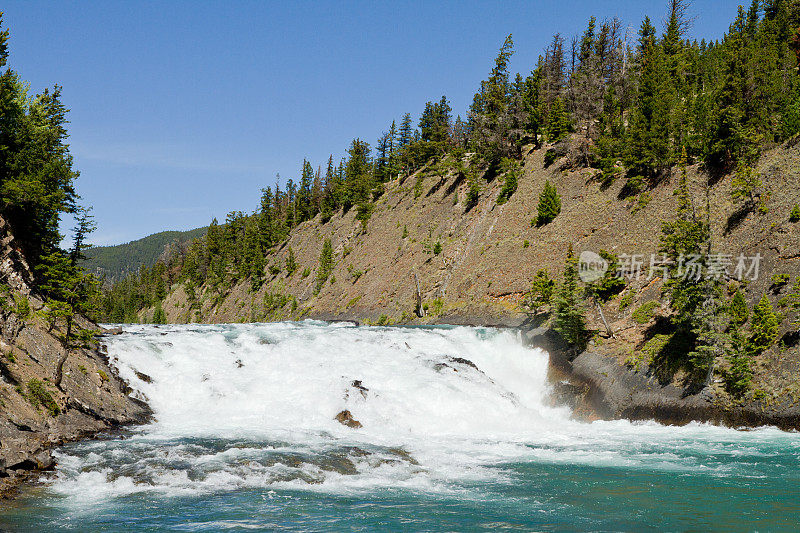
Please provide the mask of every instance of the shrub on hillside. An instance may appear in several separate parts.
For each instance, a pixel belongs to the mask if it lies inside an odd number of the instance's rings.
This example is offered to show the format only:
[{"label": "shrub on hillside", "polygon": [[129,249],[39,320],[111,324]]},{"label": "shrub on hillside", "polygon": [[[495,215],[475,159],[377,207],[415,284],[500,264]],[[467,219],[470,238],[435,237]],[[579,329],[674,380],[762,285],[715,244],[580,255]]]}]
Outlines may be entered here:
[{"label": "shrub on hillside", "polygon": [[540,196],[537,210],[538,214],[534,225],[542,226],[552,221],[561,212],[561,199],[557,191],[556,187],[552,185],[549,181],[546,181],[544,188]]}]

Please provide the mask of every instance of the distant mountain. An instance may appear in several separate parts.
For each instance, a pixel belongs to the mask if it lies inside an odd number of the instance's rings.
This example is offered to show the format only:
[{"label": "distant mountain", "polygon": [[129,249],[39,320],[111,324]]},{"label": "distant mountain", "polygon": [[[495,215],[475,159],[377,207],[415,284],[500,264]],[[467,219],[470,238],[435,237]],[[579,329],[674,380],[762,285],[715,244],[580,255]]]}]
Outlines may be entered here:
[{"label": "distant mountain", "polygon": [[120,279],[130,272],[137,271],[142,265],[153,266],[168,246],[174,243],[185,243],[205,235],[207,226],[186,231],[165,231],[153,234],[143,238],[120,245],[93,247],[87,250],[85,265],[89,270],[105,276],[106,280],[111,282]]}]

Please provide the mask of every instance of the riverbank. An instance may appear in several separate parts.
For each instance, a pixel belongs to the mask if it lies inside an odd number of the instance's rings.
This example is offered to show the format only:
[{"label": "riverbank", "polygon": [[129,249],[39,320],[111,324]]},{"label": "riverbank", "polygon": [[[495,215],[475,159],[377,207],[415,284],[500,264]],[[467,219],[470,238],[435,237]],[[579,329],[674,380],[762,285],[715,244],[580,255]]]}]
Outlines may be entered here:
[{"label": "riverbank", "polygon": [[13,316],[2,322],[2,340],[0,344],[0,371],[2,378],[0,391],[0,497],[13,496],[19,484],[56,466],[51,450],[66,443],[92,438],[100,433],[133,424],[142,424],[150,419],[151,411],[145,402],[129,395],[130,390],[110,364],[101,339],[98,346],[72,349],[63,364],[63,376],[58,384],[54,378],[63,350],[55,336],[33,323],[24,323]]},{"label": "riverbank", "polygon": [[784,430],[800,430],[800,406],[795,398],[787,397],[777,402],[755,401],[734,401],[720,392],[719,382],[699,387],[690,384],[683,387],[673,381],[664,383],[650,368],[635,369],[616,358],[591,348],[580,352],[565,344],[555,332],[544,327],[521,332],[527,345],[543,349],[549,353],[550,363],[549,379],[553,387],[553,401],[571,406],[575,417],[587,420],[602,419],[652,420],[667,425],[683,425],[693,422],[705,422],[735,428],[747,428],[774,426]]}]

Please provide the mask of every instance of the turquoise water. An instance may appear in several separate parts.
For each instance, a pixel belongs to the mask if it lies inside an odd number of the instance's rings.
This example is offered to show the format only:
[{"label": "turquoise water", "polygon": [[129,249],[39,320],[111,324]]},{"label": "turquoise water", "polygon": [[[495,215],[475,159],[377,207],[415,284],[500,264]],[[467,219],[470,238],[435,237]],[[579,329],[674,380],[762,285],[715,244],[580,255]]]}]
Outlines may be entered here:
[{"label": "turquoise water", "polygon": [[[400,531],[663,530],[797,531],[800,518],[800,435],[767,428],[744,432],[704,425],[673,427],[623,421],[584,423],[571,420],[568,410],[550,407],[545,377],[547,354],[524,348],[512,332],[469,328],[438,329],[364,328],[307,323],[223,326],[130,327],[108,347],[120,372],[155,409],[157,422],[111,439],[66,446],[58,451],[59,466],[55,474],[0,510],[0,529],[27,531]],[[364,426],[350,429],[332,419],[345,408]],[[133,369],[151,376],[151,384],[138,379]]]}]

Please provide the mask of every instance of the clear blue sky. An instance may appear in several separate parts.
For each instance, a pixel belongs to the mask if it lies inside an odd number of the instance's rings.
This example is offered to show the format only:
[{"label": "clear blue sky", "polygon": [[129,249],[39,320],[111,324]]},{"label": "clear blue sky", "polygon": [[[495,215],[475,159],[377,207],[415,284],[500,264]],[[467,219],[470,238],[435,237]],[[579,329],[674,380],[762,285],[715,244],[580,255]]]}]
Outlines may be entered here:
[{"label": "clear blue sky", "polygon": [[[481,79],[486,77],[505,35],[513,32],[516,48],[511,70],[528,73],[555,32],[570,37],[583,31],[591,14],[601,19],[618,15],[634,32],[646,13],[661,27],[667,2],[589,0],[466,2],[60,2],[4,1],[4,24],[11,29],[11,63],[37,92],[56,83],[62,85],[64,102],[70,109],[70,143],[80,177],[76,186],[85,204],[92,205],[99,228],[92,238],[95,244],[120,243],[166,229],[186,229],[206,225],[214,215],[222,221],[229,210],[250,211],[256,207],[261,188],[299,174],[304,156],[316,166],[343,154],[351,139],[358,136],[373,144],[383,129],[407,111],[417,118],[426,101],[448,96],[455,114],[464,114]],[[721,38],[736,14],[737,2],[721,0],[695,0],[693,38]]]}]

